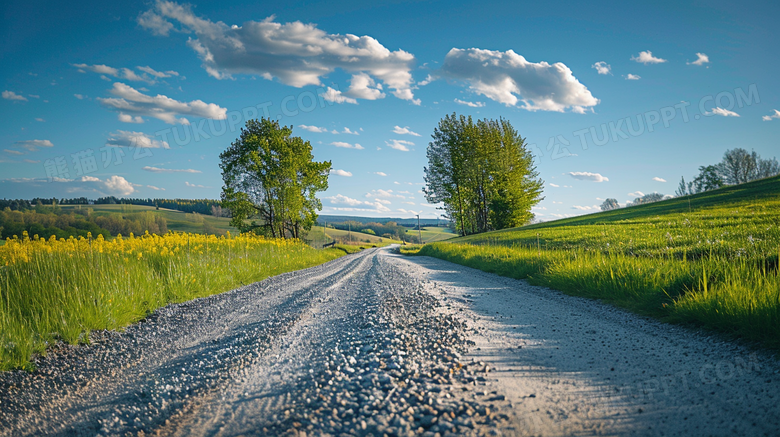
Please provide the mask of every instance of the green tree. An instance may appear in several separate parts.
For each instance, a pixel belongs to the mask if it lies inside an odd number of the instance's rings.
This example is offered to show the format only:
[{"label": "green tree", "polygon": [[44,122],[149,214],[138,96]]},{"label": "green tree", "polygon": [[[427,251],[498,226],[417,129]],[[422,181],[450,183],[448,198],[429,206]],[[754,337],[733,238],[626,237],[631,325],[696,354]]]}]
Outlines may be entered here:
[{"label": "green tree", "polygon": [[275,238],[300,238],[316,223],[317,213],[323,207],[315,193],[327,190],[331,161],[317,162],[313,160],[312,147],[310,143],[292,135],[292,127],[281,127],[278,122],[264,119],[247,121],[238,139],[220,155],[223,181],[222,206],[230,210],[232,214],[231,225],[244,232],[251,231]]},{"label": "green tree", "polygon": [[426,185],[423,191],[429,203],[442,203],[447,216],[453,221],[461,235],[518,226],[528,223],[533,217],[531,207],[539,202],[543,184],[533,163],[533,156],[526,148],[524,140],[506,120],[480,120],[475,123],[471,118],[452,114],[444,117],[434,131],[433,138],[427,147],[428,166],[424,168]]},{"label": "green tree", "polygon": [[607,198],[600,206],[601,210],[604,211],[608,211],[620,208],[620,206],[617,200],[613,198]]}]

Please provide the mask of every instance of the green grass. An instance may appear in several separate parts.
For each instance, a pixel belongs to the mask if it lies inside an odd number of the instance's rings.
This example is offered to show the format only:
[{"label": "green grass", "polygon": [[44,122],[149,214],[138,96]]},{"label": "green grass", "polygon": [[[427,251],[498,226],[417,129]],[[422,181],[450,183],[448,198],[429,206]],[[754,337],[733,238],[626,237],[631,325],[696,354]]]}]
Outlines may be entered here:
[{"label": "green grass", "polygon": [[404,252],[437,257],[505,276],[521,279],[560,290],[569,294],[597,299],[666,321],[690,324],[715,330],[780,350],[780,278],[777,273],[780,254],[780,176],[710,192],[646,205],[454,239],[444,243],[434,243]]},{"label": "green grass", "polygon": [[314,247],[322,247],[322,245],[336,241],[337,244],[350,245],[355,245],[369,247],[373,245],[382,246],[390,244],[396,244],[403,243],[400,241],[381,237],[374,235],[353,231],[352,232],[330,228],[325,229],[321,226],[313,226],[306,237],[306,241]]},{"label": "green grass", "polygon": [[[447,240],[458,236],[452,232],[449,228],[439,227],[432,226],[434,227],[422,227],[421,234],[423,242],[428,243]],[[418,236],[418,230],[407,230],[405,234],[413,236]]]},{"label": "green grass", "polygon": [[310,267],[342,256],[347,251],[339,249],[316,250],[301,242],[278,242],[251,237],[235,237],[227,239],[183,234],[168,234],[163,237],[149,237],[109,241],[65,240],[52,243],[39,241],[14,242],[0,248],[0,364],[0,371],[15,368],[31,368],[30,358],[37,353],[44,353],[48,344],[60,340],[70,343],[88,342],[90,330],[99,329],[119,329],[143,318],[150,312],[164,305],[219,293],[281,273]]},{"label": "green grass", "polygon": [[124,214],[144,212],[148,211],[166,218],[168,229],[177,232],[182,232],[206,234],[223,235],[228,231],[234,234],[238,234],[238,230],[230,225],[230,218],[220,217],[216,217],[209,215],[196,214],[162,208],[158,210],[154,207],[142,205],[108,204],[102,204],[98,205],[60,205],[63,211],[69,212],[79,209],[84,210],[88,208],[92,209],[95,215],[104,215],[120,213]]}]

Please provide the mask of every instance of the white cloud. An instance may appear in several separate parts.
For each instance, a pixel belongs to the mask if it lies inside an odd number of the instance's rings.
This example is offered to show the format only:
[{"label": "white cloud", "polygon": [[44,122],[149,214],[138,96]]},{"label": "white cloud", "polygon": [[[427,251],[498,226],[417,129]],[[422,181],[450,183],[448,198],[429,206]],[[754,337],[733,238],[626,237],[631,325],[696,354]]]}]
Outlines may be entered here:
[{"label": "white cloud", "polygon": [[120,122],[131,123],[135,123],[137,124],[144,123],[144,119],[140,116],[132,116],[128,114],[120,113],[118,115],[118,119]]},{"label": "white cloud", "polygon": [[341,169],[336,169],[338,170],[331,170],[330,174],[334,174],[336,175],[346,177],[350,177],[354,175],[352,173]]},{"label": "white cloud", "polygon": [[401,135],[410,135],[419,137],[421,135],[411,130],[410,130],[408,126],[402,127],[396,125],[393,130],[393,133]]},{"label": "white cloud", "polygon": [[377,189],[378,190],[373,190],[367,193],[364,197],[371,198],[393,198],[406,199],[406,197],[400,194],[396,194],[393,190],[389,190]]},{"label": "white cloud", "polygon": [[117,193],[125,196],[132,194],[135,190],[132,184],[128,182],[124,177],[114,175],[104,181],[97,180],[96,182],[100,183],[105,186],[105,189],[110,192]]},{"label": "white cloud", "polygon": [[[269,80],[275,78],[287,85],[298,87],[309,85],[321,85],[320,78],[340,69],[357,76],[363,73],[383,82],[396,97],[414,102],[411,70],[415,60],[413,55],[402,50],[390,51],[371,36],[329,34],[313,25],[300,22],[276,23],[273,16],[260,21],[247,21],[240,25],[229,25],[220,21],[215,22],[195,15],[189,6],[163,0],[158,0],[152,8],[138,17],[137,23],[158,35],[168,35],[174,28],[172,21],[178,22],[182,31],[194,34],[187,43],[199,56],[207,73],[218,79],[228,78],[235,74],[254,74]],[[376,97],[376,93],[357,87],[350,91]]]},{"label": "white cloud", "polygon": [[575,112],[584,112],[585,108],[595,106],[600,101],[592,96],[591,92],[573,76],[572,71],[562,63],[550,64],[546,62],[533,63],[511,50],[505,52],[477,49],[461,49],[453,48],[446,56],[441,70],[444,75],[450,78],[467,82],[472,91],[508,106],[517,105],[518,101],[522,101],[524,109],[533,111],[540,110],[562,112],[568,108]]},{"label": "white cloud", "polygon": [[328,87],[325,93],[319,93],[326,101],[330,101],[336,103],[344,103],[357,104],[357,100],[353,98],[347,97],[342,94],[341,91]]},{"label": "white cloud", "polygon": [[374,199],[376,203],[377,202],[380,203],[384,205],[390,205],[392,202],[388,200],[380,199]]},{"label": "white cloud", "polygon": [[153,136],[140,132],[118,130],[118,131],[110,133],[105,145],[113,147],[129,147],[152,148],[157,148],[170,149],[169,145],[167,142],[155,139]]},{"label": "white cloud", "polygon": [[436,80],[437,78],[430,74],[428,74],[426,78],[424,80],[417,83],[417,86],[425,86]]},{"label": "white cloud", "polygon": [[403,209],[399,209],[396,211],[401,212],[407,214],[414,215],[414,216],[418,215],[423,212],[422,211],[418,211]]},{"label": "white cloud", "polygon": [[769,115],[765,116],[762,116],[762,120],[765,121],[770,121],[773,119],[780,119],[780,111],[774,109],[774,114]]},{"label": "white cloud", "polygon": [[388,147],[401,151],[411,151],[407,146],[414,146],[414,143],[410,141],[393,139],[385,142]]},{"label": "white cloud", "polygon": [[24,153],[24,152],[16,150],[8,149],[4,149],[3,151],[8,154],[15,155],[23,155]]},{"label": "white cloud", "polygon": [[78,98],[76,99],[82,100],[86,98],[87,97],[81,94],[74,94],[74,97]]},{"label": "white cloud", "polygon": [[28,99],[21,95],[17,94],[12,91],[6,90],[2,92],[2,98],[9,100],[22,101],[28,101]]},{"label": "white cloud", "polygon": [[375,172],[375,174],[381,176],[386,177],[387,175],[386,173],[382,172]]},{"label": "white cloud", "polygon": [[39,140],[35,139],[37,140],[33,140],[19,141],[14,143],[15,146],[23,148],[29,151],[33,152],[40,148],[50,148],[54,146],[50,140]]},{"label": "white cloud", "polygon": [[153,117],[170,124],[189,124],[188,120],[184,117],[176,119],[177,115],[187,115],[215,119],[225,119],[227,110],[214,103],[206,103],[200,100],[194,100],[190,102],[181,102],[159,94],[153,97],[145,94],[125,84],[116,82],[110,92],[117,98],[98,98],[97,100],[105,107],[123,114]]},{"label": "white cloud", "polygon": [[49,180],[45,178],[20,178],[0,180],[0,182],[6,182],[27,185],[27,188],[38,188],[45,187],[47,195],[57,194],[57,197],[64,197],[78,195],[85,195],[96,194],[99,196],[105,196],[109,195],[118,196],[127,196],[136,192],[135,185],[131,183],[121,176],[114,175],[102,180],[96,177],[88,176],[83,176],[77,179],[57,178],[56,177]]},{"label": "white cloud", "polygon": [[454,101],[455,103],[471,107],[477,108],[484,107],[486,103],[482,102],[473,102],[461,100],[456,98]]},{"label": "white cloud", "polygon": [[653,56],[651,51],[647,50],[649,51],[644,51],[640,52],[638,56],[631,57],[631,60],[641,63],[646,64],[644,65],[651,64],[663,63],[667,62],[667,60]]},{"label": "white cloud", "polygon": [[150,185],[146,185],[146,187],[152,189],[156,191],[165,191],[165,188],[162,188]]},{"label": "white cloud", "polygon": [[145,166],[141,169],[148,172],[159,173],[201,173],[203,172],[198,170],[192,169],[171,169],[161,168],[149,166]]},{"label": "white cloud", "polygon": [[706,54],[702,53],[696,53],[697,57],[697,60],[692,62],[688,62],[687,64],[692,65],[696,65],[700,66],[706,63],[710,62],[708,57]]},{"label": "white cloud", "polygon": [[568,174],[574,179],[590,181],[596,182],[600,182],[609,181],[607,177],[600,175],[602,174],[587,172],[569,172]]},{"label": "white cloud", "polygon": [[664,179],[659,177],[653,177],[652,180],[658,182],[665,182],[663,183],[668,182]]},{"label": "white cloud", "polygon": [[[335,196],[325,197],[325,199],[329,200],[332,205],[347,205],[349,208],[338,207],[333,209],[341,211],[355,211],[378,212],[387,212],[391,210],[385,206],[388,202],[376,198],[374,202],[368,201],[363,201],[339,194]],[[364,208],[354,208],[359,206]]]},{"label": "white cloud", "polygon": [[119,69],[115,68],[106,65],[98,64],[93,65],[81,64],[71,64],[82,72],[90,71],[95,73],[108,75],[116,77],[120,76],[119,75]]},{"label": "white cloud", "polygon": [[45,119],[41,118],[35,118],[36,121],[41,122],[45,122]]},{"label": "white cloud", "polygon": [[592,68],[596,69],[598,74],[601,75],[610,75],[612,74],[611,70],[611,66],[604,61],[599,61],[592,65]]},{"label": "white cloud", "polygon": [[557,188],[561,186],[560,185],[552,183],[549,183],[550,186],[553,187]]},{"label": "white cloud", "polygon": [[636,192],[628,193],[629,196],[638,197],[643,197],[645,194],[643,192],[639,191],[634,191]]},{"label": "white cloud", "polygon": [[727,117],[731,116],[732,117],[740,117],[738,113],[723,108],[717,107],[716,107],[710,112],[706,112],[703,114],[709,116],[713,115],[717,115]]},{"label": "white cloud", "polygon": [[345,95],[355,98],[371,100],[383,99],[386,95],[382,91],[382,85],[375,82],[368,74],[362,73],[354,74],[350,81],[350,86]]},{"label": "white cloud", "polygon": [[174,76],[179,76],[178,72],[171,70],[163,72],[157,71],[148,66],[142,67],[137,65],[137,69],[157,78],[166,78]]},{"label": "white cloud", "polygon": [[637,80],[641,79],[641,76],[629,73],[629,74],[625,76],[625,79],[628,80]]},{"label": "white cloud", "polygon": [[601,208],[597,205],[589,206],[584,206],[574,205],[573,204],[572,209],[582,210],[580,211],[587,211],[598,210]]},{"label": "white cloud", "polygon": [[185,180],[185,184],[187,187],[196,188],[212,188],[207,186],[197,184],[193,184],[186,181]]},{"label": "white cloud", "polygon": [[301,125],[297,126],[305,130],[316,133],[321,133],[328,132],[328,129],[311,125],[312,126],[308,125],[301,124]]},{"label": "white cloud", "polygon": [[359,132],[355,131],[351,131],[348,127],[344,127],[343,131],[341,133],[345,134],[358,135],[359,135]]},{"label": "white cloud", "polygon": [[361,145],[356,143],[352,144],[344,142],[333,142],[329,144],[332,145],[336,147],[343,148],[362,150],[364,149]]}]

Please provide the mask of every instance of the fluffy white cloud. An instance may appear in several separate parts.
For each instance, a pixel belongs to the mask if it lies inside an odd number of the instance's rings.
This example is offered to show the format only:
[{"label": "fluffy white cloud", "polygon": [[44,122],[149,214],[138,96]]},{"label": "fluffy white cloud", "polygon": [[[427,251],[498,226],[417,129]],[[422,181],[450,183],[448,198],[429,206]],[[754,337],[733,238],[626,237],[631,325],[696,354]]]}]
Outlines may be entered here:
[{"label": "fluffy white cloud", "polygon": [[26,197],[31,197],[43,195],[60,197],[87,196],[95,195],[100,196],[127,196],[136,192],[135,185],[131,183],[121,176],[114,175],[102,180],[96,177],[88,176],[83,176],[77,179],[57,178],[48,179],[44,178],[21,178],[0,180],[0,183],[11,183],[21,185],[20,189],[25,192]]},{"label": "fluffy white cloud", "polygon": [[386,173],[382,172],[375,172],[375,174],[381,176],[386,177],[387,175]]},{"label": "fluffy white cloud", "polygon": [[10,149],[4,149],[3,151],[8,154],[13,155],[17,155],[17,156],[25,154],[24,153],[24,152],[16,150]]},{"label": "fluffy white cloud", "polygon": [[598,74],[601,75],[611,75],[611,66],[604,61],[599,61],[592,65],[592,68],[596,69]]},{"label": "fluffy white cloud", "polygon": [[401,135],[410,135],[419,137],[421,135],[411,130],[410,130],[408,126],[404,127],[401,127],[396,125],[393,130],[393,133]]},{"label": "fluffy white cloud", "polygon": [[166,73],[175,73],[176,76],[178,73],[174,72],[168,72],[164,73],[158,72],[148,67],[137,67],[138,69],[147,73],[152,72],[154,77],[150,77],[146,74],[142,74],[140,75],[128,68],[116,68],[101,64],[90,65],[81,63],[83,64],[72,64],[72,66],[78,68],[79,71],[83,73],[90,71],[102,75],[101,77],[111,76],[117,78],[125,79],[131,81],[142,81],[152,84],[156,82],[155,78],[168,77],[172,75]]},{"label": "fluffy white cloud", "polygon": [[535,63],[529,62],[522,56],[511,50],[505,52],[477,49],[460,49],[454,48],[446,55],[441,71],[442,75],[469,83],[469,88],[476,93],[509,106],[516,105],[520,99],[523,103],[523,108],[531,111],[540,110],[563,112],[567,107],[576,112],[584,112],[585,108],[595,106],[600,101],[592,96],[591,92],[573,76],[572,71],[562,63],[550,64],[546,62]]},{"label": "fluffy white cloud", "polygon": [[765,121],[770,121],[773,119],[780,119],[780,111],[779,111],[775,109],[773,114],[765,116],[762,116],[762,120]]},{"label": "fluffy white cloud", "polygon": [[2,92],[2,97],[3,99],[19,101],[28,101],[28,99],[21,95],[17,94],[12,91],[6,90]]},{"label": "fluffy white cloud", "polygon": [[561,186],[560,185],[553,183],[549,183],[550,186],[553,187],[557,188]]},{"label": "fluffy white cloud", "polygon": [[339,133],[355,135],[359,135],[359,132],[355,131],[351,131],[348,127],[344,127],[343,131],[342,131]]},{"label": "fluffy white cloud", "polygon": [[410,141],[393,139],[385,142],[385,144],[389,147],[396,150],[403,151],[411,151],[407,146],[414,146],[414,143]]},{"label": "fluffy white cloud", "polygon": [[385,93],[382,92],[382,85],[375,82],[368,74],[362,73],[354,74],[350,81],[350,86],[345,94],[351,97],[368,100],[375,100],[385,98]]},{"label": "fluffy white cloud", "polygon": [[111,98],[98,98],[97,100],[105,107],[123,114],[153,117],[170,124],[189,124],[188,120],[183,117],[176,119],[180,115],[187,115],[215,119],[225,119],[227,110],[214,103],[206,103],[200,100],[194,100],[190,102],[181,102],[159,94],[153,97],[145,94],[125,84],[116,82],[110,92],[117,97]]},{"label": "fluffy white cloud", "polygon": [[155,139],[153,136],[140,132],[118,130],[118,131],[110,133],[105,145],[113,147],[129,147],[152,148],[159,148],[170,149],[169,145],[167,142]]},{"label": "fluffy white cloud", "polygon": [[639,191],[634,191],[636,192],[628,193],[629,196],[638,197],[643,197],[645,194],[643,192]]},{"label": "fluffy white cloud", "polygon": [[700,66],[706,63],[710,62],[708,57],[706,54],[702,53],[696,53],[697,57],[697,60],[692,62],[688,62],[689,65],[696,65]]},{"label": "fluffy white cloud", "polygon": [[344,103],[357,104],[357,100],[353,98],[348,97],[342,94],[341,91],[328,87],[325,93],[319,93],[326,101],[330,101],[336,103]]},{"label": "fluffy white cloud", "polygon": [[587,172],[569,172],[568,174],[574,179],[590,181],[596,182],[600,182],[609,181],[607,177],[600,175],[602,174]]},{"label": "fluffy white cloud", "polygon": [[727,117],[740,117],[738,113],[722,108],[718,107],[714,107],[711,112],[705,112],[704,115],[711,116],[711,115],[715,115]]},{"label": "fluffy white cloud", "polygon": [[653,177],[652,180],[658,182],[664,182],[662,183],[668,182],[664,179],[659,177]]},{"label": "fluffy white cloud", "polygon": [[366,193],[365,197],[370,198],[393,198],[406,199],[406,197],[400,194],[396,194],[393,190],[389,190],[377,189],[378,190],[373,190],[367,193]]},{"label": "fluffy white cloud", "polygon": [[185,182],[185,186],[193,188],[212,188],[207,186],[196,184],[190,183],[186,181]]},{"label": "fluffy white cloud", "polygon": [[667,60],[653,56],[651,51],[647,50],[649,51],[644,51],[640,52],[638,56],[631,56],[631,60],[647,65],[648,64],[652,64],[663,63],[667,62]]},{"label": "fluffy white cloud", "polygon": [[149,74],[150,75],[157,78],[166,78],[174,76],[179,76],[178,72],[171,70],[163,72],[157,71],[148,66],[143,67],[137,66],[136,68],[139,70]]},{"label": "fluffy white cloud", "polygon": [[162,188],[150,185],[146,185],[146,187],[152,189],[156,191],[165,191],[165,188]]},{"label": "fluffy white cloud", "polygon": [[[255,74],[267,79],[275,78],[285,84],[297,87],[309,85],[321,85],[320,78],[338,69],[354,74],[353,79],[361,74],[366,74],[383,82],[397,98],[415,101],[411,90],[413,80],[410,72],[415,60],[413,55],[402,50],[390,51],[371,36],[329,34],[313,25],[300,22],[284,23],[274,22],[274,17],[269,17],[261,21],[247,21],[241,25],[229,25],[219,21],[215,22],[195,15],[189,6],[163,0],[158,0],[152,9],[138,16],[138,23],[158,35],[168,35],[174,28],[172,21],[178,22],[182,31],[194,34],[188,39],[188,44],[202,60],[204,69],[212,76],[220,79],[229,77],[233,74]],[[352,90],[357,94],[378,98],[377,87],[371,91],[369,86],[363,88],[358,85]]]},{"label": "fluffy white cloud", "polygon": [[582,210],[580,211],[587,211],[598,210],[601,208],[597,205],[589,206],[584,206],[574,205],[573,204],[572,209]]},{"label": "fluffy white cloud", "polygon": [[625,76],[625,79],[628,80],[637,80],[641,79],[641,76],[629,73],[629,74]]},{"label": "fluffy white cloud", "polygon": [[137,124],[144,123],[144,119],[140,116],[132,116],[128,114],[120,113],[118,115],[118,120],[122,122],[129,123],[135,123]]},{"label": "fluffy white cloud", "polygon": [[436,80],[436,79],[437,78],[430,74],[428,74],[426,78],[424,80],[417,83],[417,86],[425,86]]},{"label": "fluffy white cloud", "polygon": [[330,173],[333,174],[340,176],[346,177],[350,177],[354,175],[350,172],[341,169],[337,169],[335,170],[331,170]]},{"label": "fluffy white cloud", "polygon": [[33,140],[19,141],[14,143],[15,146],[23,148],[29,151],[33,152],[41,148],[50,148],[54,146],[50,140],[39,140],[35,139],[37,140]]},{"label": "fluffy white cloud", "polygon": [[456,98],[454,101],[455,103],[471,107],[479,108],[480,107],[484,107],[486,103],[482,102],[473,102],[461,100]]},{"label": "fluffy white cloud", "polygon": [[192,169],[171,169],[161,168],[149,166],[144,166],[142,170],[155,173],[201,173],[203,172],[198,170]]},{"label": "fluffy white cloud", "polygon": [[343,142],[333,142],[329,144],[340,148],[356,149],[361,150],[365,149],[361,146],[362,145],[356,143],[354,144]]},{"label": "fluffy white cloud", "polygon": [[363,201],[339,194],[335,196],[325,197],[326,200],[329,200],[332,205],[346,205],[349,207],[335,207],[334,210],[345,211],[383,212],[387,212],[391,210],[385,206],[388,202],[376,198],[374,202],[368,201]]},{"label": "fluffy white cloud", "polygon": [[319,133],[329,132],[328,131],[328,129],[311,125],[306,125],[302,124],[297,127],[299,127],[310,132]]}]

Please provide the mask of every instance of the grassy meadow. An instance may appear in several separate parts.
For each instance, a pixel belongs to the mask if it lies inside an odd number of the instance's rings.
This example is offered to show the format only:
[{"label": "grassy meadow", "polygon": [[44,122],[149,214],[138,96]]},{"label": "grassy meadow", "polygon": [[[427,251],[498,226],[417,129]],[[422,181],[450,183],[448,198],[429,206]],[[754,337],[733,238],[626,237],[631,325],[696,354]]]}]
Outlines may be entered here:
[{"label": "grassy meadow", "polygon": [[167,304],[215,294],[278,274],[317,265],[350,252],[344,249],[317,250],[297,240],[272,240],[252,235],[224,236],[178,233],[124,238],[120,236],[110,241],[99,238],[40,239],[24,237],[8,240],[0,249],[0,370],[15,368],[31,368],[30,359],[34,353],[43,353],[47,345],[58,340],[74,343],[87,341],[90,330],[120,328],[144,318],[148,313]]},{"label": "grassy meadow", "polygon": [[323,244],[327,244],[335,241],[339,245],[346,245],[370,247],[375,246],[379,247],[391,244],[399,244],[403,242],[356,231],[349,231],[330,228],[325,229],[323,226],[313,226],[306,236],[306,241],[314,247],[322,247]]},{"label": "grassy meadow", "polygon": [[569,294],[597,299],[670,322],[687,323],[763,344],[769,348],[780,349],[780,278],[777,273],[780,254],[780,176],[686,197],[551,222],[469,236],[427,245],[406,251],[440,258],[506,276],[557,289]]},{"label": "grassy meadow", "polygon": [[[435,227],[437,226],[427,227],[423,226],[420,232],[422,239],[423,243],[430,243],[434,242],[447,240],[453,238],[457,236],[453,231],[448,228],[444,227]],[[411,229],[406,231],[407,235],[417,236],[419,231]]]}]

